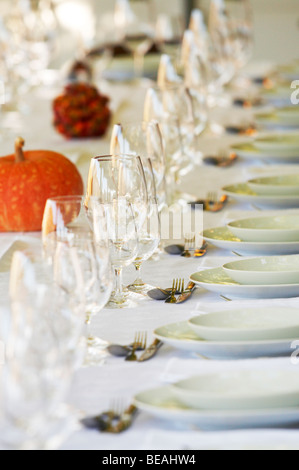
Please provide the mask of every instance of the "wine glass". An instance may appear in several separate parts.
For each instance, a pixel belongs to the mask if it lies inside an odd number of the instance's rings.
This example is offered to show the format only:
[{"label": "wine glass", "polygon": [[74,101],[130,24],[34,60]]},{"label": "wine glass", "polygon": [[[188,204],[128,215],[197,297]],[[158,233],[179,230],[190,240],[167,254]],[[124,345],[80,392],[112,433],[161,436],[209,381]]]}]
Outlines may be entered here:
[{"label": "wine glass", "polygon": [[156,25],[156,40],[163,54],[170,56],[175,65],[179,59],[180,53],[180,49],[183,36],[184,28],[184,22],[183,18],[179,15],[174,15],[170,14],[160,13],[157,18]]},{"label": "wine glass", "polygon": [[46,201],[42,224],[42,237],[45,253],[51,258],[55,252],[58,241],[64,241],[70,243],[77,238],[82,238],[83,234],[85,238],[93,239],[93,228],[91,200],[87,204],[84,196],[61,196],[50,198]]},{"label": "wine glass", "polygon": [[56,251],[56,255],[59,260],[56,271],[56,277],[67,292],[72,293],[74,288],[74,276],[72,258],[75,256],[77,272],[81,279],[82,289],[82,294],[85,300],[85,323],[86,327],[85,336],[86,351],[83,363],[83,367],[101,365],[107,355],[106,350],[108,343],[102,339],[91,334],[91,319],[103,309],[109,300],[112,290],[112,275],[108,242],[106,227],[106,218],[104,210],[101,206],[97,206],[94,211],[94,220],[97,237],[93,240],[82,232],[82,236],[72,240],[71,245],[67,243],[59,243]]},{"label": "wine glass", "polygon": [[190,201],[190,196],[184,195],[177,191],[180,178],[191,171],[196,163],[197,158],[201,158],[201,153],[198,149],[196,140],[198,136],[197,133],[205,124],[200,116],[201,109],[190,90],[182,84],[159,87],[153,87],[149,89],[146,94],[144,106],[144,120],[157,119],[162,133],[166,159],[166,174],[167,186],[170,192],[168,195],[168,203],[170,204],[176,201],[187,199]]},{"label": "wine glass", "polygon": [[143,68],[143,58],[154,42],[154,21],[153,16],[155,7],[151,0],[116,0],[114,15],[114,20],[115,26],[118,32],[119,38],[124,44],[128,46],[132,53],[134,58],[135,72],[137,76],[141,76]]},{"label": "wine glass", "polygon": [[120,198],[125,198],[132,206],[138,230],[143,225],[145,218],[145,207],[148,201],[148,197],[147,188],[144,170],[140,156],[124,154],[116,154],[114,155],[102,156],[96,157],[91,160],[88,178],[86,196],[86,202],[92,196],[96,197],[101,204],[111,203]]},{"label": "wine glass", "polygon": [[45,259],[41,250],[15,251],[12,261],[10,279],[11,319],[8,329],[7,337],[6,360],[3,373],[2,388],[3,399],[5,403],[2,420],[4,431],[1,437],[1,443],[8,449],[43,449],[55,447],[64,439],[69,431],[70,417],[67,411],[62,406],[68,392],[73,375],[81,356],[80,339],[82,333],[84,308],[79,277],[72,296],[67,295],[55,279],[53,265]]},{"label": "wine glass", "polygon": [[209,30],[217,58],[224,64],[226,71],[224,75],[224,84],[229,82],[233,78],[237,71],[245,65],[249,60],[251,56],[253,43],[253,25],[251,5],[250,0],[241,0],[237,2],[230,0],[211,0],[209,19]]},{"label": "wine glass", "polygon": [[108,236],[110,245],[110,254],[111,262],[115,275],[115,289],[112,294],[107,307],[116,308],[124,308],[134,306],[123,292],[122,277],[123,268],[129,266],[136,258],[138,251],[138,237],[133,206],[123,197],[118,197],[111,202],[104,205],[106,215]]},{"label": "wine glass", "polygon": [[144,121],[120,123],[115,125],[112,132],[110,149],[111,153],[127,153],[141,157],[144,170],[148,194],[157,199],[159,210],[160,212],[166,204],[166,190],[165,177],[166,165],[162,134],[160,128],[158,121],[153,120],[149,122]]},{"label": "wine glass", "polygon": [[72,250],[76,250],[77,267],[81,273],[82,288],[85,297],[86,323],[86,342],[87,348],[84,365],[100,364],[105,356],[104,349],[107,345],[106,341],[91,335],[90,328],[92,317],[99,313],[109,300],[112,288],[112,282],[105,210],[95,197],[86,198],[81,196],[63,196],[47,200],[44,213],[42,227],[44,251],[49,258],[58,257],[60,270],[55,272],[63,281],[65,291],[71,292],[73,282],[71,261],[74,254]]},{"label": "wine glass", "polygon": [[154,287],[145,283],[141,277],[141,268],[144,262],[150,259],[157,249],[161,239],[161,235],[160,220],[157,202],[155,198],[149,200],[147,208],[147,216],[142,228],[138,233],[138,253],[133,263],[137,273],[137,277],[133,283],[128,286],[128,290],[141,294],[145,294]]}]

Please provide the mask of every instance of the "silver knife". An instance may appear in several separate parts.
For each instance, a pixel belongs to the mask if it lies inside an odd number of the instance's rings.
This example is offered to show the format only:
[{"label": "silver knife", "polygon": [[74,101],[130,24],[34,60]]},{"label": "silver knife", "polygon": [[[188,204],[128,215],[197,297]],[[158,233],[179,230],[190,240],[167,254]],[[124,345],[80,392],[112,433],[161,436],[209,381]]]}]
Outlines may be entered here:
[{"label": "silver knife", "polygon": [[138,359],[138,362],[143,362],[148,360],[155,356],[158,351],[163,344],[160,340],[156,339],[154,341],[145,351]]}]

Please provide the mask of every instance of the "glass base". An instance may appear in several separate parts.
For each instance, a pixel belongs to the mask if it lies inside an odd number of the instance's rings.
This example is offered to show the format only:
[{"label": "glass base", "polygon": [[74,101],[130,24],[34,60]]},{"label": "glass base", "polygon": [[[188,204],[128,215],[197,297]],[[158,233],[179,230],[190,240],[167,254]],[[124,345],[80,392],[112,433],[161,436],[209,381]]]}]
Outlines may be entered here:
[{"label": "glass base", "polygon": [[148,284],[142,283],[134,283],[128,286],[127,285],[128,290],[134,293],[146,296],[148,292],[154,288],[154,287]]},{"label": "glass base", "polygon": [[108,303],[105,308],[111,309],[128,308],[133,308],[137,306],[137,304],[129,297],[132,297],[128,295],[129,293],[129,290],[126,291],[128,292],[123,298],[119,298],[111,297],[110,301]]}]

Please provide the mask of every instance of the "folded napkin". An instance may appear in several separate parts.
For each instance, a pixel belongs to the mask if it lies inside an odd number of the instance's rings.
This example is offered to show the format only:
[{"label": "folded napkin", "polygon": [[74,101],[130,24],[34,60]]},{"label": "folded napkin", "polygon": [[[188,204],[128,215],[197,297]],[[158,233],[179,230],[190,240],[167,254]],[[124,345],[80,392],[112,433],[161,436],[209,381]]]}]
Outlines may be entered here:
[{"label": "folded napkin", "polygon": [[214,432],[186,431],[178,431],[154,429],[156,430],[147,433],[143,445],[143,449],[162,450],[172,450],[174,449],[187,451],[192,450],[288,450],[299,450],[299,431],[293,430],[271,430],[267,429],[257,430],[243,430],[219,432]]},{"label": "folded napkin", "polygon": [[164,54],[161,56],[157,77],[157,83],[160,88],[164,88],[166,86],[177,84],[182,82],[181,78],[178,76],[176,72],[170,56]]}]

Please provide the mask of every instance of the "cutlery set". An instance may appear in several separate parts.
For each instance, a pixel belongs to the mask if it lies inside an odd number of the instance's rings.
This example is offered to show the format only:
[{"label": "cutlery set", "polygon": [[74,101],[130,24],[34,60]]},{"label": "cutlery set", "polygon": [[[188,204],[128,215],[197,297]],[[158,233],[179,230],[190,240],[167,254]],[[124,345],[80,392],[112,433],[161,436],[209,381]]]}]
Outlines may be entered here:
[{"label": "cutlery set", "polygon": [[166,289],[159,288],[153,289],[148,292],[148,296],[154,300],[163,301],[170,304],[179,304],[184,302],[188,300],[192,295],[196,287],[195,283],[191,282],[190,281],[186,287],[183,279],[177,279],[173,281],[172,288]]},{"label": "cutlery set", "polygon": [[[136,332],[133,343],[126,345],[112,344],[107,347],[107,350],[112,356],[124,358],[126,362],[127,361],[144,362],[154,357],[159,350],[163,343],[158,340],[154,340],[152,344],[147,347],[147,332]],[[141,354],[136,354],[141,351]]]},{"label": "cutlery set", "polygon": [[98,415],[93,417],[88,417],[81,420],[81,424],[85,427],[89,429],[95,429],[104,432],[108,433],[119,434],[125,431],[130,428],[133,422],[136,417],[138,412],[137,408],[133,404],[123,410],[119,409],[113,405],[110,410],[105,411]]}]

